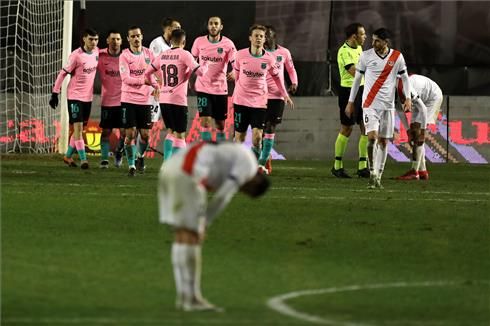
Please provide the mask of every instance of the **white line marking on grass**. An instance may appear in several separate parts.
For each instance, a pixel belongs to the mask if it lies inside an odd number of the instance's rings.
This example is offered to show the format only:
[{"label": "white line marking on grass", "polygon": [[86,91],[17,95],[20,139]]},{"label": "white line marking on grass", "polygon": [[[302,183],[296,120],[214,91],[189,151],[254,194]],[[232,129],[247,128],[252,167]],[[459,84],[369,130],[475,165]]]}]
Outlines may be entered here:
[{"label": "white line marking on grass", "polygon": [[[386,193],[405,193],[428,194],[440,194],[463,195],[475,195],[490,196],[490,192],[462,192],[440,191],[423,191],[415,190],[411,191],[406,189],[401,190],[385,189],[379,192]],[[302,191],[300,190],[307,191],[321,191],[332,190],[328,187],[323,188],[319,187],[274,187],[274,186],[270,189],[277,190],[287,190]],[[369,189],[358,189],[349,188],[345,189],[338,189],[338,191],[357,192],[373,193],[373,191]]]},{"label": "white line marking on grass", "polygon": [[454,198],[450,199],[434,198],[388,198],[384,197],[380,198],[378,197],[361,197],[329,196],[295,196],[294,197],[288,196],[267,196],[267,198],[274,199],[284,199],[293,200],[297,199],[304,200],[310,199],[317,200],[333,200],[337,201],[342,200],[352,201],[355,200],[378,201],[403,201],[401,202],[410,201],[424,201],[451,202],[488,202],[488,199],[466,199]]},{"label": "white line marking on grass", "polygon": [[[287,300],[303,296],[313,295],[330,294],[376,289],[415,287],[426,287],[447,286],[462,285],[466,284],[466,281],[428,281],[424,282],[402,282],[346,286],[342,287],[334,287],[322,289],[318,289],[295,291],[273,297],[267,300],[266,305],[271,309],[288,316],[310,322],[320,324],[343,326],[371,326],[370,324],[362,323],[345,322],[331,319],[324,318],[312,315],[295,310],[285,303]],[[482,280],[478,281],[471,281],[474,283],[490,285],[490,281],[486,280]]]}]

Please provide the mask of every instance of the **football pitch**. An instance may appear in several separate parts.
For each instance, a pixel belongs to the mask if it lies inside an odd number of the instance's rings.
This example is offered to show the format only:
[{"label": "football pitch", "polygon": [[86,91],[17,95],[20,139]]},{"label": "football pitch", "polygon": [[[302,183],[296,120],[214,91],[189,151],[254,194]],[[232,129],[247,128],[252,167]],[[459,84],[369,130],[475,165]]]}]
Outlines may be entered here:
[{"label": "football pitch", "polygon": [[[488,326],[490,322],[490,165],[430,164],[431,179],[427,181],[396,181],[388,179],[406,172],[408,164],[388,163],[384,177],[384,190],[367,190],[365,179],[338,180],[330,175],[331,162],[311,161],[273,161],[272,189],[262,199],[254,200],[239,194],[210,228],[203,247],[202,293],[211,302],[226,309],[223,313],[184,313],[174,309],[175,294],[170,254],[172,236],[167,227],[158,223],[156,193],[159,159],[148,161],[145,175],[128,178],[126,169],[99,170],[96,158],[91,158],[91,169],[86,171],[65,167],[58,156],[1,156],[1,264],[1,325],[308,325],[312,324],[368,326],[377,325],[443,326],[464,325]],[[353,173],[356,162],[346,162],[347,170]]]}]

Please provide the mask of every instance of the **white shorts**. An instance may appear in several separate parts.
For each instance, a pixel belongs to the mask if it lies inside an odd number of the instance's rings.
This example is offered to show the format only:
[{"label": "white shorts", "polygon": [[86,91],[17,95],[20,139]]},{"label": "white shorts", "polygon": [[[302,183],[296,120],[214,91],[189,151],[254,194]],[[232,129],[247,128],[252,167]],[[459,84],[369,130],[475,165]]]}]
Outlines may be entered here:
[{"label": "white shorts", "polygon": [[427,124],[435,124],[437,120],[443,100],[443,96],[442,93],[437,96],[426,103],[425,104],[427,108]]},{"label": "white shorts", "polygon": [[176,156],[163,164],[159,176],[158,198],[159,206],[159,221],[175,228],[184,228],[198,232],[199,226],[199,217],[205,216],[205,208],[207,197],[205,188],[193,178],[182,170],[183,156]]},{"label": "white shorts", "polygon": [[411,123],[415,122],[419,123],[421,127],[419,128],[423,129],[426,129],[427,123],[427,110],[424,104],[419,97],[418,99],[412,102],[412,114]]},{"label": "white shorts", "polygon": [[160,106],[159,102],[155,100],[153,96],[151,96],[151,102],[150,100],[151,110],[151,122],[156,122],[160,120],[161,114]]},{"label": "white shorts", "polygon": [[394,131],[395,111],[394,109],[390,110],[369,108],[363,108],[363,119],[365,127],[366,134],[372,131],[376,131],[379,137],[386,138],[393,138]]}]

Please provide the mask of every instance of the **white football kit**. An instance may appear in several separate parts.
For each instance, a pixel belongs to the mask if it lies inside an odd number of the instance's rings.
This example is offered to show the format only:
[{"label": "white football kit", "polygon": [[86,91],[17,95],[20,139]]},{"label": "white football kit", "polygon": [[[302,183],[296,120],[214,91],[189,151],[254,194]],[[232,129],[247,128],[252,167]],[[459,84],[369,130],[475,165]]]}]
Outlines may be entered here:
[{"label": "white football kit", "polygon": [[[160,37],[155,38],[150,44],[149,48],[153,53],[155,57],[162,52],[167,50],[171,48],[171,45],[164,40],[163,36],[158,36]],[[156,122],[160,120],[161,114],[161,110],[160,106],[159,101],[155,100],[153,96],[151,98],[151,103],[152,109],[151,114],[152,112],[151,120],[152,122]]]},{"label": "white football kit", "polygon": [[[392,138],[394,130],[394,119],[395,107],[394,103],[397,80],[397,74],[406,75],[406,65],[403,55],[398,51],[390,48],[388,52],[383,58],[372,48],[362,53],[356,66],[356,70],[364,76],[365,81],[362,101],[364,123],[366,128],[366,133],[376,131],[380,137],[387,138]],[[352,87],[349,101],[353,102],[358,89],[358,87]]]},{"label": "white football kit", "polygon": [[[412,98],[418,96],[425,105],[427,109],[426,124],[434,124],[438,116],[443,99],[442,91],[438,85],[433,81],[427,77],[420,75],[413,74],[409,76],[410,84],[411,86]],[[422,122],[417,120],[416,116],[413,121]]]},{"label": "white football kit", "polygon": [[[205,217],[208,226],[213,219],[229,202],[242,185],[255,176],[258,170],[257,160],[249,148],[245,148],[242,144],[230,143],[213,144],[207,143],[197,143],[177,153],[162,165],[159,176],[159,188],[158,192],[159,204],[159,219],[161,223],[169,224],[175,228],[183,228],[199,232],[199,218]],[[215,195],[207,208],[207,191],[214,191]]]}]

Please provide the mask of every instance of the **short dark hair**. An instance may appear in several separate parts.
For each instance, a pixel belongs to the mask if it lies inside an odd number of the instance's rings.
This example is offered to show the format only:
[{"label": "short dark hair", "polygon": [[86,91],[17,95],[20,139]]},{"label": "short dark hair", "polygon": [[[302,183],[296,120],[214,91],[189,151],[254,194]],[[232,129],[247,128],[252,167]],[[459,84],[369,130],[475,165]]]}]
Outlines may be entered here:
[{"label": "short dark hair", "polygon": [[249,36],[251,36],[254,30],[260,30],[264,31],[264,34],[267,30],[267,28],[263,25],[257,24],[252,25],[249,29]]},{"label": "short dark hair", "polygon": [[269,180],[264,174],[258,173],[256,177],[256,180],[254,189],[250,194],[251,197],[254,198],[262,196],[268,189],[270,186],[270,182]]},{"label": "short dark hair", "polygon": [[361,24],[356,22],[356,23],[349,24],[349,25],[345,27],[344,32],[345,30],[345,35],[346,39],[350,38],[352,34],[357,34],[359,28],[363,28],[365,27]]},{"label": "short dark hair", "polygon": [[98,36],[98,32],[95,30],[91,28],[87,28],[83,31],[82,36],[82,37],[91,36]]},{"label": "short dark hair", "polygon": [[265,25],[265,27],[266,29],[271,31],[275,33],[276,35],[276,31],[274,27],[275,26],[269,25]]},{"label": "short dark hair", "polygon": [[120,34],[120,35],[122,34],[118,31],[114,29],[110,29],[107,33],[106,35],[108,35],[105,37],[109,37],[111,33],[112,34]]},{"label": "short dark hair", "polygon": [[182,39],[186,36],[186,32],[182,29],[176,29],[171,32],[171,37],[170,41],[176,43],[182,41]]},{"label": "short dark hair", "polygon": [[384,28],[379,28],[373,32],[373,35],[375,35],[379,38],[385,41],[391,39],[392,35],[392,34],[388,29]]},{"label": "short dark hair", "polygon": [[174,23],[172,22],[177,22],[179,21],[171,17],[166,17],[162,19],[161,26],[163,28],[169,27]]},{"label": "short dark hair", "polygon": [[213,18],[217,18],[219,19],[221,24],[223,25],[223,20],[220,16],[215,15],[211,16],[208,18],[208,23],[210,19]]},{"label": "short dark hair", "polygon": [[128,32],[132,30],[139,29],[143,35],[143,31],[142,28],[136,25],[132,25],[134,26],[130,26],[128,29]]}]

